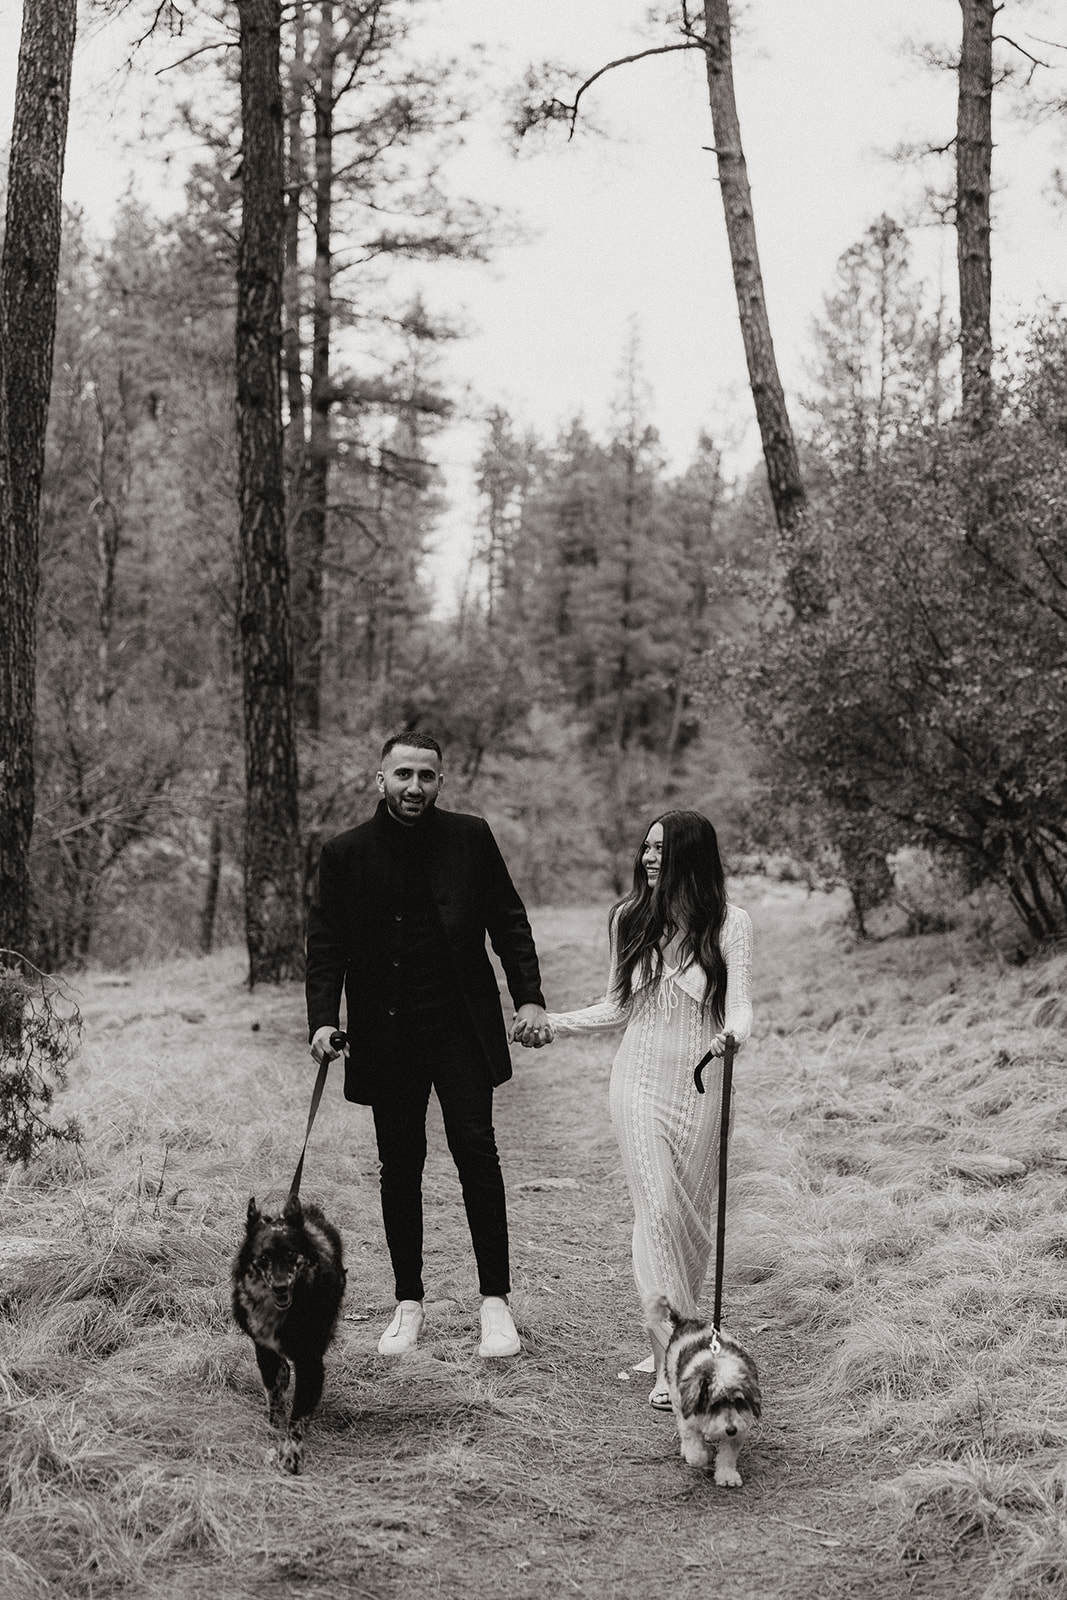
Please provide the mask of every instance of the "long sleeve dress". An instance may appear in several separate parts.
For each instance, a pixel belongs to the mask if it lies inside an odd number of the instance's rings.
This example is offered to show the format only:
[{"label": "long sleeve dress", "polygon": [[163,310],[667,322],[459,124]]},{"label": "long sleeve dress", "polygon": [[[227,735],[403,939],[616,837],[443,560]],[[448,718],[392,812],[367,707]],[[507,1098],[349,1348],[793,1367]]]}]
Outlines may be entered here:
[{"label": "long sleeve dress", "polygon": [[700,967],[665,968],[658,986],[637,988],[626,1005],[614,999],[615,958],[613,946],[606,998],[582,1010],[548,1015],[557,1037],[626,1028],[610,1074],[609,1106],[634,1209],[633,1270],[639,1297],[665,1294],[682,1315],[695,1316],[714,1244],[722,1083],[722,1059],[710,1061],[703,1075],[705,1095],[696,1093],[693,1070],[718,1032],[731,1032],[740,1046],[751,1034],[751,921],[744,909],[728,904],[719,941],[727,971],[724,1023],[720,1031],[702,1007],[706,981]]}]

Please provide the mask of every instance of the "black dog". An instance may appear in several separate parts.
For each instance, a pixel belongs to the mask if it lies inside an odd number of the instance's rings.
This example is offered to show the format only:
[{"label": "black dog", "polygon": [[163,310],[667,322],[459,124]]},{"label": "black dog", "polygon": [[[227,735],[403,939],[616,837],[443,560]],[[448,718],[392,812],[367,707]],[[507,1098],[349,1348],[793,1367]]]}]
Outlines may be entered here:
[{"label": "black dog", "polygon": [[[341,1236],[316,1205],[302,1206],[298,1196],[289,1196],[279,1218],[260,1212],[253,1197],[249,1200],[245,1238],[233,1264],[233,1312],[239,1327],[254,1340],[257,1362],[267,1396],[271,1427],[286,1430],[279,1446],[279,1462],[287,1472],[300,1472],[306,1428],[321,1396],[324,1382],[324,1355],[334,1336],[346,1281]],[[285,1400],[291,1364],[296,1373],[292,1404],[287,1424]]]}]

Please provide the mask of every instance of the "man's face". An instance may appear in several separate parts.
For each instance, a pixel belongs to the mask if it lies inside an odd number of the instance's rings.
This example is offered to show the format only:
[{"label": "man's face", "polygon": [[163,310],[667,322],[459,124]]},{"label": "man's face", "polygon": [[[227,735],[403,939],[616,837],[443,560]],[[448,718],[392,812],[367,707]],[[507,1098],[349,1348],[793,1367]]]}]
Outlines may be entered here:
[{"label": "man's face", "polygon": [[434,751],[398,744],[390,750],[377,775],[377,786],[392,816],[405,825],[413,825],[435,805],[443,780],[441,763]]}]

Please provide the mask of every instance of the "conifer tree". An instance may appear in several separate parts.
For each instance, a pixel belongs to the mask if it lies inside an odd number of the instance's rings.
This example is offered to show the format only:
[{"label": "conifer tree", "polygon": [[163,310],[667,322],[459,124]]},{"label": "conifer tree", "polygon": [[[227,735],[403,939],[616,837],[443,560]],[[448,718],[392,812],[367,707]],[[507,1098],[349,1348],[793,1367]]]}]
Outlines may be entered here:
[{"label": "conifer tree", "polygon": [[237,268],[236,379],[239,527],[238,633],[242,659],[246,794],[245,861],[245,918],[250,984],[289,979],[302,971],[302,925],[298,863],[298,815],[288,554],[286,541],[281,393],[281,332],[284,174],[280,64],[280,0],[239,0],[242,128],[242,215]]},{"label": "conifer tree", "polygon": [[30,934],[29,854],[35,806],[34,735],[40,495],[51,379],[61,224],[61,198],[76,21],[74,0],[25,0],[16,84],[3,251],[0,261],[0,578],[0,946],[26,953]]}]

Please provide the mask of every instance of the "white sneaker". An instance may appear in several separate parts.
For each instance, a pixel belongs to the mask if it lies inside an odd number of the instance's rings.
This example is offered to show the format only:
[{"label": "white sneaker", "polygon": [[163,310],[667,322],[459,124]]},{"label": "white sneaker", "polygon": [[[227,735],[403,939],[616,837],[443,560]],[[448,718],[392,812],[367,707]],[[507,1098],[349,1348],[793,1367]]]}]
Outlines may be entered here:
[{"label": "white sneaker", "polygon": [[423,1321],[423,1310],[421,1302],[413,1300],[404,1300],[399,1302],[392,1320],[378,1341],[378,1353],[384,1355],[401,1355],[415,1349]]},{"label": "white sneaker", "polygon": [[478,1351],[479,1356],[485,1358],[509,1357],[520,1353],[521,1345],[508,1304],[502,1297],[490,1296],[483,1299],[480,1312],[481,1328],[481,1341]]}]

